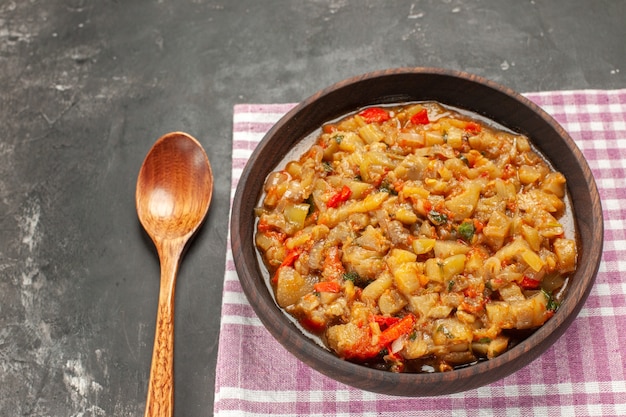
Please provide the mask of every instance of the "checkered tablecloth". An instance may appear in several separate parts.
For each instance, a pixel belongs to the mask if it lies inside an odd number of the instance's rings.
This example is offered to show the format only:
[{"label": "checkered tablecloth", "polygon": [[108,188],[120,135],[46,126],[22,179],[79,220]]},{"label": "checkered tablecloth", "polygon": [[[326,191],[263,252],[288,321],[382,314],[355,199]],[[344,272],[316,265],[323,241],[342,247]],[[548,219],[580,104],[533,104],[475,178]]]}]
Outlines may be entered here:
[{"label": "checkered tablecloth", "polygon": [[[272,416],[400,416],[626,416],[626,90],[589,90],[531,93],[526,95],[559,121],[573,138],[587,159],[595,177],[601,196],[605,222],[604,252],[596,283],[582,311],[564,335],[545,353],[523,369],[502,380],[481,388],[443,397],[407,398],[375,394],[350,387],[334,381],[303,364],[284,349],[264,328],[246,299],[238,280],[229,243],[227,254],[216,377],[214,414],[221,417]],[[242,104],[234,107],[232,182],[231,200],[243,169],[252,151],[267,131],[293,104],[254,105]]]}]

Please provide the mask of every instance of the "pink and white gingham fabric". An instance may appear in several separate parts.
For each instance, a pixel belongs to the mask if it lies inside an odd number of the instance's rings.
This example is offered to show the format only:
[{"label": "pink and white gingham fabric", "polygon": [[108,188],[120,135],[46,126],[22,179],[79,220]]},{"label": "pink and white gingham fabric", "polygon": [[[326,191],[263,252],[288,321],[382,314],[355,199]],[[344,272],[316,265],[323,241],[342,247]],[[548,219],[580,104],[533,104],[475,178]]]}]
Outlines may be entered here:
[{"label": "pink and white gingham fabric", "polygon": [[[605,91],[591,90],[532,93],[526,95],[559,121],[571,135],[586,157],[595,176],[602,200],[605,222],[604,254],[595,286],[579,316],[555,345],[529,365],[511,376],[482,388],[442,397],[408,398],[380,395],[353,388],[334,381],[303,364],[286,351],[264,328],[246,299],[237,277],[230,246],[227,253],[216,377],[214,414],[221,417],[275,416],[431,416],[626,416],[626,89]],[[255,105],[243,104],[234,107],[232,185],[232,197],[243,169],[252,151],[267,131],[294,104]]]}]

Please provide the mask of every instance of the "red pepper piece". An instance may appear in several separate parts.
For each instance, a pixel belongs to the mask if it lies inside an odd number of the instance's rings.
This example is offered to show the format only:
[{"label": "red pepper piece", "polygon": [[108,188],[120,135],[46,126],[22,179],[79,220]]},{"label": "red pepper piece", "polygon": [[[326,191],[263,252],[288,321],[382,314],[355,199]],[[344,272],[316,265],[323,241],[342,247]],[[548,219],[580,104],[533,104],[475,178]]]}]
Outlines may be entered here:
[{"label": "red pepper piece", "polygon": [[469,123],[468,121],[465,127],[465,130],[472,134],[476,134],[480,133],[481,129],[481,127],[478,123],[471,121]]},{"label": "red pepper piece", "polygon": [[351,189],[348,186],[344,185],[342,189],[337,193],[331,196],[327,203],[327,207],[334,208],[335,208],[341,203],[347,201],[350,197],[352,193]]},{"label": "red pepper piece", "polygon": [[287,253],[287,254],[280,266],[280,267],[289,266],[293,265],[295,262],[299,257],[301,253],[301,252],[300,248],[295,248],[291,250]]},{"label": "red pepper piece", "polygon": [[464,296],[470,298],[476,298],[478,295],[478,293],[474,287],[467,287],[463,292]]},{"label": "red pepper piece", "polygon": [[261,220],[258,225],[258,230],[259,232],[264,233],[271,231],[273,228],[273,227],[262,220]]},{"label": "red pepper piece", "polygon": [[422,125],[430,123],[428,116],[427,110],[425,109],[421,109],[421,110],[414,114],[410,119],[411,123],[418,125]]},{"label": "red pepper piece", "polygon": [[[410,334],[413,330],[416,319],[414,315],[410,314],[400,319],[397,319],[386,329],[379,335],[377,344],[371,344],[371,333],[368,329],[359,340],[358,339],[348,351],[344,352],[345,357],[349,359],[365,360],[373,358],[379,354],[383,348],[387,347],[394,341],[403,335]],[[370,316],[371,321],[381,320],[384,316]],[[391,352],[390,348],[387,349]]]},{"label": "red pepper piece", "polygon": [[390,119],[389,113],[385,110],[379,107],[371,107],[365,109],[358,113],[367,123],[381,123],[386,121]]},{"label": "red pepper piece", "polygon": [[287,253],[281,264],[277,269],[276,272],[272,278],[272,281],[274,284],[277,283],[277,279],[278,273],[280,269],[286,266],[292,266],[299,257],[301,253],[301,249],[299,248],[294,248]]},{"label": "red pepper piece", "polygon": [[408,334],[413,331],[414,325],[416,320],[414,315],[408,314],[398,321],[390,326],[380,334],[378,342],[379,346],[385,346],[391,343],[403,335]]},{"label": "red pepper piece", "polygon": [[341,288],[339,284],[337,282],[333,281],[321,281],[323,282],[319,282],[314,285],[314,290],[317,292],[325,292],[336,293],[340,292]]},{"label": "red pepper piece", "polygon": [[484,227],[484,224],[480,221],[477,219],[473,219],[474,229],[475,227],[475,233],[481,233]]},{"label": "red pepper piece", "polygon": [[377,315],[373,315],[370,319],[375,322],[379,324],[379,326],[386,327],[388,327],[400,321],[400,319],[396,317],[388,316]]},{"label": "red pepper piece", "polygon": [[520,284],[520,286],[524,289],[528,290],[532,290],[540,288],[541,281],[533,279],[527,276],[524,276]]}]

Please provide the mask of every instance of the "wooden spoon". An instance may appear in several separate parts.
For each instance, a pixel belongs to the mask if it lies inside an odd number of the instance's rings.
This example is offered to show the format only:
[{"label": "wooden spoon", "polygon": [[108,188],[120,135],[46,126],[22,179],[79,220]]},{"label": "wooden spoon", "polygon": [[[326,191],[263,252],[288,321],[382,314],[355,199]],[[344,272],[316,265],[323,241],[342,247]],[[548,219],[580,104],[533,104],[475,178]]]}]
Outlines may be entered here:
[{"label": "wooden spoon", "polygon": [[173,392],[174,300],[176,277],[181,258],[187,243],[202,223],[208,210],[212,196],[213,176],[207,155],[198,141],[194,138],[182,132],[174,132],[165,135],[157,140],[147,155],[141,167],[138,177],[136,191],[136,206],[139,219],[144,228],[155,244],[159,256],[161,269],[160,288],[155,337],[146,407],[145,416],[173,416]]}]

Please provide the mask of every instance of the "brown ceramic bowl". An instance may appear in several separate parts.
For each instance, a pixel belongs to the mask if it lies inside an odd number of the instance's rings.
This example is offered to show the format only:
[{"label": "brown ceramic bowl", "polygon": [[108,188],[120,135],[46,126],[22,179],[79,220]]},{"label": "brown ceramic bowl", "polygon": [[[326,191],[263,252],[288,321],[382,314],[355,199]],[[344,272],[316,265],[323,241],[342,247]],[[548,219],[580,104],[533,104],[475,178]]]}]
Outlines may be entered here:
[{"label": "brown ceramic bowl", "polygon": [[[577,316],[591,289],[599,266],[603,242],[603,220],[599,196],[591,171],[582,154],[568,134],[558,123],[536,105],[512,90],[480,77],[460,72],[425,68],[389,70],[362,75],[340,82],[317,93],[302,102],[282,118],[267,134],[252,155],[242,174],[233,203],[231,226],[232,246],[236,268],[243,290],[259,318],[272,335],[293,355],[316,370],[338,381],[368,391],[401,396],[427,396],[447,394],[483,386],[513,373],[538,357],[558,339]],[[381,371],[342,360],[320,346],[300,331],[277,305],[266,281],[267,272],[257,256],[254,242],[255,224],[254,210],[262,193],[265,178],[299,142],[325,123],[365,106],[432,100],[478,113],[527,136],[566,178],[573,206],[580,245],[578,266],[564,300],[554,316],[529,337],[500,356],[465,368],[443,373],[416,374]]]}]

